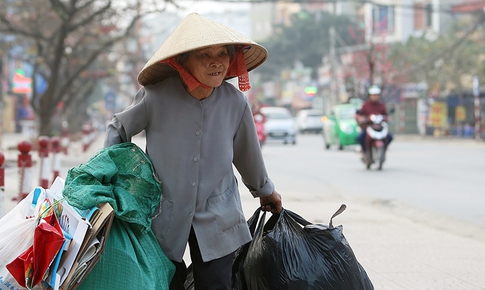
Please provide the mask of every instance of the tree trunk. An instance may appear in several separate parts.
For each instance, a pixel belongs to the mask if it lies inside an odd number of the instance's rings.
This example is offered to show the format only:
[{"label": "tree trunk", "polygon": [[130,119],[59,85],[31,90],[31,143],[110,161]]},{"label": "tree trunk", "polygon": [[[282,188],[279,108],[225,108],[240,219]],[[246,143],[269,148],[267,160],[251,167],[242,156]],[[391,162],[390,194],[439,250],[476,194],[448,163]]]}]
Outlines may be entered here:
[{"label": "tree trunk", "polygon": [[54,98],[52,90],[49,85],[49,87],[43,95],[41,99],[40,98],[40,103],[38,111],[39,121],[39,125],[38,132],[39,136],[47,136],[51,137],[52,133],[53,123],[52,125],[52,120],[56,110],[56,106],[52,105],[50,101]]}]

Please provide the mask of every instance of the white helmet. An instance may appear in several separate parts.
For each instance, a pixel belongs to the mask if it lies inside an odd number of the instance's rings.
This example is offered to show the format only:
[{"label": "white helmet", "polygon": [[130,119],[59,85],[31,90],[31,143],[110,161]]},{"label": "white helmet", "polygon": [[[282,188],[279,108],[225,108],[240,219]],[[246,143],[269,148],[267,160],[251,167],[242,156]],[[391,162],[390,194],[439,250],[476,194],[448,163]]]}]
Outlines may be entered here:
[{"label": "white helmet", "polygon": [[378,86],[374,85],[372,85],[369,89],[368,91],[369,95],[380,94],[381,94],[381,90]]}]

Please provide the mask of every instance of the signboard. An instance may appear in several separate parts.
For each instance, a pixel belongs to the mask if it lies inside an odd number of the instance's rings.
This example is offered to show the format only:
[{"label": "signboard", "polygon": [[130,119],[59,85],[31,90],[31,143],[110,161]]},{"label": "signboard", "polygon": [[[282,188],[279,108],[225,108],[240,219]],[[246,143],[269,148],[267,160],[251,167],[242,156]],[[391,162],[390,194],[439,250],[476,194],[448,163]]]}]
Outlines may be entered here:
[{"label": "signboard", "polygon": [[404,85],[402,93],[402,97],[405,98],[419,98],[421,94],[425,92],[428,88],[428,86],[426,83],[422,82],[423,83],[409,83]]},{"label": "signboard", "polygon": [[455,110],[455,120],[458,122],[462,122],[466,121],[466,108],[463,106],[457,106]]},{"label": "signboard", "polygon": [[305,93],[307,97],[314,97],[316,95],[317,91],[317,90],[316,86],[306,86],[304,90]]},{"label": "signboard", "polygon": [[28,94],[32,93],[32,79],[27,77],[25,77],[25,73],[20,69],[17,69],[14,74],[12,84],[13,82],[13,87],[12,89],[13,93],[24,94]]},{"label": "signboard", "polygon": [[436,102],[432,104],[431,103],[430,112],[430,125],[434,127],[443,127],[447,125],[447,114],[448,116],[447,108],[447,104],[444,102]]}]

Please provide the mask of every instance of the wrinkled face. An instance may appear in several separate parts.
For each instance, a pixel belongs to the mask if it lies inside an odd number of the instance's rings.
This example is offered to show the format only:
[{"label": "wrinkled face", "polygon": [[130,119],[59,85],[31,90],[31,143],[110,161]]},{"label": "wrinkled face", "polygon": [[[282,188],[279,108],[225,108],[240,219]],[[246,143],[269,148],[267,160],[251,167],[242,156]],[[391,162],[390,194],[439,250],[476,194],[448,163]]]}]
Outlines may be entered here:
[{"label": "wrinkled face", "polygon": [[185,64],[186,69],[201,83],[214,88],[220,86],[226,76],[230,61],[230,56],[226,47],[227,46],[213,46],[191,52],[187,61]]}]

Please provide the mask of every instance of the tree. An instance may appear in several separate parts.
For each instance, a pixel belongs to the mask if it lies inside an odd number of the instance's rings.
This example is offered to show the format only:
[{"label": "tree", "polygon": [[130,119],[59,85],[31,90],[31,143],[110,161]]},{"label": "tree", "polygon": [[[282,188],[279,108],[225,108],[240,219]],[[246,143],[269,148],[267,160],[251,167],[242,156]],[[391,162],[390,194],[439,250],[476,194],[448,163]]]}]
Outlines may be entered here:
[{"label": "tree", "polygon": [[[410,81],[417,82],[426,82],[429,88],[435,89],[463,91],[463,89],[471,87],[471,81],[463,76],[484,75],[485,67],[485,63],[482,59],[485,52],[483,48],[483,39],[478,30],[485,20],[484,15],[480,15],[478,18],[454,26],[447,34],[431,38],[426,35],[419,37],[413,37],[403,44],[396,44],[392,50],[391,57],[396,66],[404,68],[400,73],[408,75]],[[469,83],[464,83],[464,80],[469,81]]]},{"label": "tree", "polygon": [[124,39],[132,32],[138,20],[149,13],[165,10],[165,2],[133,0],[122,1],[68,0],[17,0],[15,1],[1,1],[0,6],[0,33],[14,35],[21,54],[17,54],[21,60],[32,65],[34,74],[42,77],[47,84],[45,91],[39,93],[34,90],[31,101],[32,106],[38,118],[40,135],[51,135],[53,126],[52,121],[59,103],[63,102],[65,107],[81,102],[86,99],[89,91],[93,89],[97,81],[110,75],[115,68],[115,62],[110,60],[110,49],[117,43]]},{"label": "tree", "polygon": [[348,26],[356,26],[348,17],[335,15],[324,12],[313,13],[306,11],[291,15],[291,26],[277,25],[275,34],[261,44],[267,48],[269,52],[269,58],[257,71],[268,78],[279,77],[280,72],[293,66],[296,62],[300,62],[306,67],[312,67],[313,79],[316,79],[316,74],[322,63],[322,57],[330,52],[330,40],[329,31],[331,26],[335,27],[338,34],[342,37],[344,42],[348,45],[354,44],[355,40],[351,38],[348,32]]},{"label": "tree", "polygon": [[407,81],[406,76],[400,73],[404,67],[396,66],[394,62],[390,57],[391,45],[386,42],[386,35],[387,31],[383,31],[379,32],[370,39],[365,39],[365,33],[364,29],[355,29],[350,28],[350,33],[357,44],[355,47],[350,47],[346,48],[347,52],[346,59],[342,69],[343,77],[347,89],[353,96],[362,98],[367,95],[367,88],[374,84],[378,84],[383,88],[402,83]]}]

